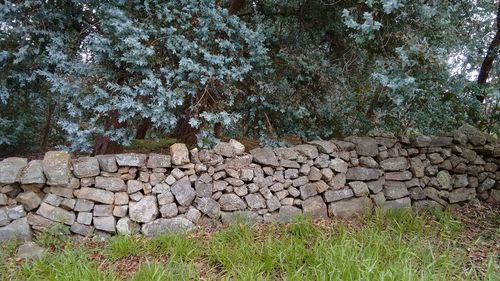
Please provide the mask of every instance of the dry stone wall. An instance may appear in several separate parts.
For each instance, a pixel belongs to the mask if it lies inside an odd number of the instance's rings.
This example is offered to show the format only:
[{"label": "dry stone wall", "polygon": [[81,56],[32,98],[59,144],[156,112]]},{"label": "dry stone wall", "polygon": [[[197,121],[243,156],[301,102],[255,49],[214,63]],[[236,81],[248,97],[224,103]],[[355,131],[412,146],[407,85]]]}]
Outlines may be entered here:
[{"label": "dry stone wall", "polygon": [[417,210],[429,208],[440,208],[476,199],[483,200],[500,201],[500,172],[498,168],[500,157],[500,144],[494,139],[469,126],[465,125],[449,136],[396,137],[386,134],[363,137],[349,137],[342,140],[314,141],[289,148],[256,148],[247,153],[244,146],[236,140],[220,143],[212,150],[188,150],[187,146],[179,143],[171,146],[169,155],[133,153],[72,158],[64,151],[48,151],[42,161],[15,157],[7,158],[0,162],[0,241],[13,238],[30,239],[34,231],[41,231],[50,227],[56,222],[68,225],[73,233],[85,236],[98,232],[129,234],[140,232],[149,236],[167,232],[188,230],[196,224],[211,221],[230,223],[238,217],[257,222],[288,222],[295,216],[301,214],[314,219],[342,218],[368,213],[376,207],[386,209],[413,208]]}]

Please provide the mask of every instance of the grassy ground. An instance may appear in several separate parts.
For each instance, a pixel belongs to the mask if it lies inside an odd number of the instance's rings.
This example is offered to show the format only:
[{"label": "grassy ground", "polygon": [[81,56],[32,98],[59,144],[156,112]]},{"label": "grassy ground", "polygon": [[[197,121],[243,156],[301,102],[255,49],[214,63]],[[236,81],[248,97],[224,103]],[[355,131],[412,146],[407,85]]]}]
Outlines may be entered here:
[{"label": "grassy ground", "polygon": [[48,253],[38,260],[24,261],[13,258],[17,245],[10,243],[4,244],[1,249],[3,256],[0,271],[1,280],[224,280],[500,280],[499,254],[500,250],[500,214],[497,207],[480,206],[481,209],[462,209],[459,217],[448,212],[437,212],[417,215],[407,211],[393,214],[383,214],[377,213],[366,219],[340,222],[312,222],[300,217],[290,225],[265,225],[249,226],[242,223],[212,231],[201,229],[182,235],[165,235],[154,238],[116,236],[105,242],[69,239],[58,233],[61,229],[41,234],[37,238],[38,243],[49,249]]}]

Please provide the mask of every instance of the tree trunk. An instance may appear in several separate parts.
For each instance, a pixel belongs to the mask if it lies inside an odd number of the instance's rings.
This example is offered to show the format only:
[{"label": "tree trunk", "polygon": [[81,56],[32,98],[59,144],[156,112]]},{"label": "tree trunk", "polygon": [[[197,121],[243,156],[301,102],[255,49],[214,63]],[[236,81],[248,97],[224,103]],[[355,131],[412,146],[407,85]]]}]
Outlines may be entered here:
[{"label": "tree trunk", "polygon": [[139,124],[136,129],[136,134],[135,138],[138,139],[145,139],[147,132],[151,124],[150,120],[148,119],[143,119]]},{"label": "tree trunk", "polygon": [[41,144],[41,148],[44,152],[45,151],[47,146],[51,128],[53,112],[57,104],[55,103],[50,103],[48,108],[45,127],[43,131],[43,135]]},{"label": "tree trunk", "polygon": [[[106,154],[110,154],[121,153],[123,150],[123,146],[117,142],[113,141],[107,136],[100,135],[96,137],[93,155]],[[122,128],[126,127],[126,122],[120,123],[118,120],[118,111],[112,111],[105,125],[105,129],[116,128]]]},{"label": "tree trunk", "polygon": [[[477,81],[479,85],[483,85],[487,83],[487,80],[491,71],[496,54],[500,45],[500,0],[499,2],[496,19],[496,24],[497,30],[495,35],[493,39],[488,48],[487,52],[480,68]],[[477,96],[477,98],[480,102],[483,102],[485,98],[485,94]]]}]

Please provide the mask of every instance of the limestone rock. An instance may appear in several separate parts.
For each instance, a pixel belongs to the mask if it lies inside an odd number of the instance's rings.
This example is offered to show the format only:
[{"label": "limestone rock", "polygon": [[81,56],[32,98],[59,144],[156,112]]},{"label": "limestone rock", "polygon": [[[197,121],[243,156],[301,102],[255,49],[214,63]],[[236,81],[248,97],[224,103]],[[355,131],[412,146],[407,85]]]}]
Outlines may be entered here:
[{"label": "limestone rock", "polygon": [[120,178],[114,177],[105,177],[99,176],[95,178],[95,187],[110,191],[116,192],[127,191],[127,186],[126,186],[124,181]]},{"label": "limestone rock", "polygon": [[356,146],[356,152],[361,156],[368,156],[373,157],[377,156],[379,151],[378,150],[377,142],[373,138],[369,137],[350,137],[345,139],[355,144]]},{"label": "limestone rock", "polygon": [[153,221],[158,215],[158,208],[156,196],[146,196],[137,202],[129,202],[129,216],[131,220],[138,222],[145,223]]},{"label": "limestone rock", "polygon": [[453,187],[453,183],[452,178],[448,171],[444,170],[440,170],[442,171],[439,171],[436,177],[436,179],[438,183],[438,188],[444,190],[451,190]]},{"label": "limestone rock", "polygon": [[58,222],[60,222],[68,225],[72,225],[74,222],[76,218],[75,214],[72,212],[67,211],[61,208],[50,205],[42,202],[39,208],[36,213],[41,216],[53,221]]},{"label": "limestone rock", "polygon": [[146,236],[156,236],[161,234],[182,232],[190,230],[194,228],[194,224],[189,220],[185,218],[181,217],[171,218],[167,219],[163,218],[157,219],[151,222],[142,225],[142,233]]},{"label": "limestone rock", "polygon": [[0,161],[0,184],[11,184],[20,181],[21,175],[23,170],[28,164],[27,159],[25,158],[14,157],[10,157]]},{"label": "limestone rock", "polygon": [[24,217],[13,221],[9,224],[0,228],[0,241],[5,241],[9,240],[18,239],[25,241],[31,240],[32,236],[32,232],[29,224],[26,217]]},{"label": "limestone rock", "polygon": [[254,194],[249,194],[245,196],[245,200],[249,208],[253,210],[262,209],[266,208],[266,203],[265,199],[261,195],[257,193],[252,193]]},{"label": "limestone rock", "polygon": [[409,165],[407,159],[403,157],[397,157],[395,158],[391,158],[384,160],[380,162],[380,165],[384,171],[401,171],[409,168]]},{"label": "limestone rock", "polygon": [[221,208],[218,202],[212,199],[213,198],[208,198],[204,197],[206,198],[196,198],[195,202],[197,209],[208,216],[213,219],[216,219],[220,217]]},{"label": "limestone rock", "polygon": [[172,158],[172,164],[177,166],[186,164],[190,163],[189,156],[189,152],[186,145],[182,143],[176,143],[170,146],[170,154]]},{"label": "limestone rock", "polygon": [[250,152],[253,157],[253,161],[255,162],[263,165],[276,167],[280,165],[277,158],[272,149],[266,148],[256,148],[250,151]]},{"label": "limestone rock", "polygon": [[216,145],[215,145],[213,149],[214,153],[221,155],[221,156],[229,158],[234,156],[235,154],[234,148],[233,147],[230,143],[226,142],[220,142]]},{"label": "limestone rock", "polygon": [[341,173],[346,173],[348,169],[348,165],[346,162],[339,158],[334,158],[336,159],[332,159],[330,162],[329,168],[336,172]]},{"label": "limestone rock", "polygon": [[114,155],[97,155],[96,157],[99,163],[100,168],[102,171],[112,173],[117,172],[118,168],[116,161],[116,159]]},{"label": "limestone rock", "polygon": [[386,198],[390,200],[393,199],[398,199],[409,195],[409,192],[404,182],[390,181],[386,181],[384,185],[384,194]]},{"label": "limestone rock", "polygon": [[328,219],[328,217],[327,206],[321,197],[322,196],[316,196],[306,199],[302,204],[302,206],[304,215],[313,219]]},{"label": "limestone rock", "polygon": [[449,195],[449,202],[453,204],[454,203],[472,200],[472,199],[476,197],[476,190],[473,188],[460,188],[453,190]]},{"label": "limestone rock", "polygon": [[26,211],[30,211],[36,209],[40,205],[42,200],[41,199],[37,194],[31,191],[27,192],[21,193],[16,197],[17,202],[21,203]]},{"label": "limestone rock", "polygon": [[326,202],[330,202],[337,201],[344,199],[350,198],[354,196],[352,189],[348,188],[344,189],[334,190],[329,190],[324,193],[324,197]]},{"label": "limestone rock", "polygon": [[114,193],[110,191],[94,188],[82,188],[74,192],[76,197],[80,199],[85,199],[89,200],[106,204],[113,204],[114,200]]},{"label": "limestone rock", "polygon": [[132,235],[137,234],[140,230],[140,226],[129,218],[127,217],[122,217],[124,218],[120,218],[116,224],[116,230],[118,234],[123,235]]},{"label": "limestone rock", "polygon": [[192,188],[191,183],[187,177],[185,177],[175,182],[171,187],[171,191],[178,203],[182,206],[189,206],[193,201],[196,195],[196,191]]},{"label": "limestone rock", "polygon": [[343,218],[347,218],[355,216],[362,215],[370,213],[373,207],[373,203],[369,198],[365,197],[360,197],[358,198],[352,198],[347,200],[337,201],[330,203],[328,207],[328,211],[331,216]]},{"label": "limestone rock", "polygon": [[332,142],[328,141],[312,141],[308,143],[314,145],[318,148],[319,152],[329,154],[337,150],[337,149],[336,145]]},{"label": "limestone rock", "polygon": [[153,169],[156,168],[167,168],[171,167],[171,156],[169,155],[165,155],[153,153],[150,153],[147,162],[147,168]]},{"label": "limestone rock", "polygon": [[303,144],[293,147],[294,151],[295,150],[301,155],[303,155],[307,157],[309,159],[314,159],[318,157],[319,155],[319,153],[317,147],[313,145],[307,144]]},{"label": "limestone rock", "polygon": [[229,194],[224,194],[220,197],[219,202],[220,206],[223,211],[233,211],[242,210],[246,208],[246,205],[244,201],[234,193],[227,193]]},{"label": "limestone rock", "polygon": [[361,167],[355,167],[347,169],[346,178],[348,180],[354,180],[365,181],[378,179],[383,173],[380,170]]},{"label": "limestone rock", "polygon": [[75,158],[72,162],[73,166],[73,173],[76,177],[80,178],[91,177],[99,175],[100,171],[98,159],[94,157],[80,157],[76,159]]},{"label": "limestone rock", "polygon": [[119,154],[115,155],[116,161],[118,165],[119,166],[140,167],[144,166],[146,162],[146,155],[144,154],[130,153],[127,153],[123,154]]},{"label": "limestone rock", "polygon": [[70,164],[70,156],[67,152],[63,151],[50,151],[45,154],[42,164],[44,173],[47,180],[47,185],[67,185],[69,182],[71,177]]},{"label": "limestone rock", "polygon": [[96,229],[111,233],[114,233],[116,230],[116,218],[113,216],[106,216],[104,217],[94,217],[93,222]]},{"label": "limestone rock", "polygon": [[28,163],[28,164],[24,169],[22,173],[21,178],[20,180],[21,184],[44,184],[46,180],[43,171],[42,160],[33,160]]},{"label": "limestone rock", "polygon": [[289,223],[293,221],[296,217],[302,214],[302,210],[296,207],[292,206],[282,206],[279,211],[277,218],[277,221],[284,223]]}]

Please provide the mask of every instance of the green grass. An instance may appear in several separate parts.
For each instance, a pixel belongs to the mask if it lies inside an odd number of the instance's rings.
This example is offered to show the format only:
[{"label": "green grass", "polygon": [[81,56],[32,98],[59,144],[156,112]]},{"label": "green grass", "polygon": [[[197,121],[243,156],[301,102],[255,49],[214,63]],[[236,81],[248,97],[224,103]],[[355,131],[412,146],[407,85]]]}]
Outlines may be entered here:
[{"label": "green grass", "polygon": [[171,145],[177,142],[177,140],[173,138],[164,138],[162,139],[155,140],[143,139],[137,139],[133,140],[131,144],[125,147],[126,149],[144,151],[153,151],[167,148]]},{"label": "green grass", "polygon": [[[1,267],[4,280],[121,280],[125,277],[116,265],[122,258],[133,257],[140,261],[136,272],[126,272],[129,280],[351,280],[500,280],[499,254],[492,255],[482,264],[475,264],[469,258],[460,238],[464,229],[463,224],[447,212],[434,211],[429,214],[414,214],[408,211],[393,213],[376,212],[364,222],[349,226],[342,223],[330,224],[320,227],[303,217],[299,217],[290,225],[273,224],[262,226],[251,226],[247,224],[235,224],[210,234],[200,233],[163,235],[149,239],[137,236],[115,236],[107,242],[103,248],[92,248],[81,246],[59,248],[38,260],[22,262],[19,266],[7,259]],[[4,250],[7,255],[12,254],[15,245],[11,245]],[[94,254],[103,252],[102,259],[97,260],[91,258]],[[498,230],[492,240],[500,238]]]}]

